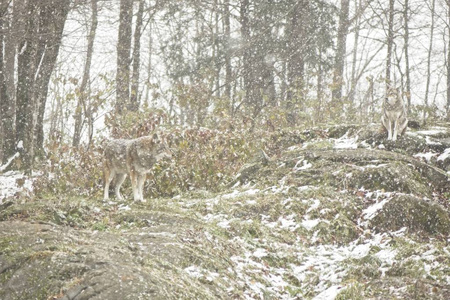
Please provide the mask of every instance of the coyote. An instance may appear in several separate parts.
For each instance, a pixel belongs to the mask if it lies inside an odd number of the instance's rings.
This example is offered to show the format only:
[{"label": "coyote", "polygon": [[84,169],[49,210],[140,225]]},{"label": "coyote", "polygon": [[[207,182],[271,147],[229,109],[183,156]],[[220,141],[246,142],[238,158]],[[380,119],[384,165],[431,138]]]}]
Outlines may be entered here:
[{"label": "coyote", "polygon": [[403,135],[406,130],[407,124],[408,123],[406,109],[402,97],[399,92],[397,88],[388,88],[386,93],[386,97],[384,103],[383,102],[382,116],[381,120],[383,125],[387,130],[388,134],[388,140],[396,141],[398,136],[399,135]]},{"label": "coyote", "polygon": [[146,174],[150,172],[154,164],[162,159],[171,157],[171,153],[165,142],[156,133],[151,136],[146,136],[131,140],[121,139],[110,140],[105,144],[104,153],[104,198],[106,201],[109,197],[109,187],[112,180],[116,175],[115,194],[117,199],[124,200],[120,192],[120,187],[126,178],[127,174],[130,175],[133,191],[134,201],[145,201],[143,197],[143,189],[146,177]]}]

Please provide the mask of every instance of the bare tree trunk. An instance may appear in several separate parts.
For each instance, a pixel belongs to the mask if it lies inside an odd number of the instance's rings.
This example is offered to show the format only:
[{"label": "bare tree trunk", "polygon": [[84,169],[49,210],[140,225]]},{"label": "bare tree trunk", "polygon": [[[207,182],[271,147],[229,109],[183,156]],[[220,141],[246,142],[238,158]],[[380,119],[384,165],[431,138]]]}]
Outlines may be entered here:
[{"label": "bare tree trunk", "polygon": [[90,97],[90,90],[89,86],[90,76],[90,71],[92,59],[94,48],[94,43],[98,22],[97,18],[98,14],[97,0],[91,0],[91,21],[90,30],[87,38],[88,42],[87,45],[87,51],[85,63],[83,71],[83,75],[78,95],[78,100],[74,118],[75,118],[74,133],[72,143],[73,147],[78,147],[81,139],[81,135],[83,124],[83,115],[88,118],[88,109],[90,112],[90,108],[87,107],[87,101]]},{"label": "bare tree trunk", "polygon": [[288,42],[287,71],[287,77],[288,85],[286,93],[286,98],[285,109],[288,111],[287,118],[288,123],[293,127],[296,123],[297,115],[295,109],[295,96],[296,94],[303,98],[303,94],[305,91],[304,77],[305,73],[305,54],[307,47],[307,30],[310,22],[309,17],[310,9],[308,0],[302,0],[297,2],[291,11],[291,13],[288,17],[288,23],[289,21],[287,32]]},{"label": "bare tree trunk", "polygon": [[432,0],[431,7],[431,12],[430,37],[428,50],[427,61],[427,72],[426,85],[426,89],[424,99],[424,104],[423,117],[422,115],[423,120],[422,121],[424,125],[426,123],[428,104],[429,91],[431,72],[431,58],[433,46],[433,38],[435,23],[435,0]]},{"label": "bare tree trunk", "polygon": [[231,61],[230,44],[231,34],[230,11],[229,7],[230,7],[230,0],[224,0],[224,27],[225,49],[225,96],[229,99],[230,103],[230,115],[233,115],[234,102],[231,95],[232,73]]},{"label": "bare tree trunk", "polygon": [[249,19],[248,15],[249,11],[249,0],[240,0],[240,24],[241,28],[240,29],[241,35],[243,42],[242,67],[243,88],[245,92],[244,98],[244,102],[248,103],[251,96],[250,86],[252,81],[251,78],[251,72],[250,67],[251,69],[250,54],[250,38]]},{"label": "bare tree trunk", "polygon": [[139,0],[139,5],[137,15],[135,31],[134,36],[134,44],[132,58],[133,62],[133,66],[131,82],[131,90],[129,110],[134,111],[138,111],[139,107],[139,86],[140,64],[140,51],[141,45],[140,41],[142,33],[142,29],[144,6],[144,0]]},{"label": "bare tree trunk", "polygon": [[408,16],[409,8],[409,0],[405,0],[404,5],[403,17],[404,19],[404,44],[405,64],[405,68],[406,84],[405,82],[406,91],[407,107],[408,113],[410,112],[411,102],[411,84],[410,73],[409,50],[409,14]]},{"label": "bare tree trunk", "polygon": [[146,89],[145,98],[145,103],[149,105],[150,99],[149,97],[150,93],[151,84],[152,64],[152,56],[153,46],[152,27],[152,23],[150,20],[148,24],[149,29],[148,40],[149,38],[148,47],[148,56],[147,75]]},{"label": "bare tree trunk", "polygon": [[36,55],[36,46],[37,30],[38,26],[36,18],[37,2],[29,1],[20,13],[21,17],[25,22],[25,32],[19,46],[20,51],[18,55],[18,65],[17,70],[18,74],[17,89],[16,95],[17,99],[16,124],[16,139],[18,142],[18,147],[21,153],[21,167],[27,171],[31,172],[34,154],[34,146],[33,135],[35,122],[34,113],[36,103],[33,94],[34,78],[36,67],[35,63],[33,59]]},{"label": "bare tree trunk", "polygon": [[[349,95],[349,101],[354,104],[355,99],[355,95],[357,82],[356,69],[357,62],[358,48],[360,29],[360,16],[358,15],[357,14],[355,22],[354,35],[354,45],[352,53],[352,60],[351,79],[351,83]],[[355,5],[359,10],[361,7],[361,0],[355,0]]]},{"label": "bare tree trunk", "polygon": [[[3,160],[5,160],[12,156],[16,151],[15,146],[16,139],[15,124],[16,100],[15,94],[16,90],[14,81],[15,75],[15,59],[16,55],[17,41],[23,30],[23,26],[18,21],[18,15],[15,11],[19,10],[18,6],[23,4],[15,2],[9,9],[12,11],[12,15],[9,19],[5,16],[2,17],[3,37],[4,46],[3,61],[3,67],[2,72],[4,83],[1,99],[1,127],[3,127]],[[11,2],[7,0],[3,0],[2,4],[5,5]],[[10,29],[15,28],[15,30]]]},{"label": "bare tree trunk", "polygon": [[22,168],[30,172],[33,166],[33,162],[36,152],[43,149],[43,119],[50,77],[56,62],[65,22],[69,8],[70,0],[55,0],[47,2],[31,1],[23,3],[22,7],[15,12],[19,24],[18,29],[23,21],[24,32],[17,41],[20,50],[17,57],[17,87],[16,98],[17,102],[16,117],[16,137],[22,156]]},{"label": "bare tree trunk", "polygon": [[116,103],[115,112],[122,115],[129,102],[130,94],[130,58],[131,46],[132,22],[133,0],[120,0],[120,4],[119,29],[117,47],[117,62],[116,85]]},{"label": "bare tree trunk", "polygon": [[[447,120],[449,120],[450,122],[450,38],[448,38],[447,45],[447,62],[446,68],[447,74],[446,78],[447,88],[446,92],[447,96],[446,110],[447,116]],[[449,37],[450,35],[450,0],[446,1],[448,7],[447,11],[448,17],[447,15],[448,20],[447,27],[447,37]]]},{"label": "bare tree trunk", "polygon": [[394,37],[394,32],[393,28],[394,22],[394,6],[395,0],[389,0],[388,22],[388,27],[387,48],[387,52],[386,69],[386,73],[385,77],[386,83],[386,91],[391,82],[391,72],[392,56]]},{"label": "bare tree trunk", "polygon": [[37,154],[43,154],[43,144],[44,138],[43,123],[50,78],[55,66],[58,55],[63,33],[65,23],[69,10],[70,0],[54,0],[50,2],[42,2],[39,15],[40,23],[38,50],[36,60],[37,68],[35,78],[35,96],[38,113],[36,117],[35,140]]},{"label": "bare tree trunk", "polygon": [[6,30],[4,29],[8,27],[8,22],[5,17],[9,4],[9,2],[5,0],[1,0],[0,3],[0,121],[0,165],[8,159],[9,155],[4,153],[5,146],[6,142],[5,142],[7,135],[7,124],[2,120],[7,120],[8,108],[10,104],[7,94],[6,90],[5,73],[5,67],[3,58],[4,56],[4,49],[3,45],[6,38],[5,35]]},{"label": "bare tree trunk", "polygon": [[339,21],[337,37],[337,46],[333,78],[332,98],[334,109],[334,113],[336,118],[338,112],[341,112],[343,107],[342,96],[342,92],[344,72],[344,66],[346,51],[346,42],[348,33],[349,23],[349,0],[341,0],[341,5],[339,17]]}]

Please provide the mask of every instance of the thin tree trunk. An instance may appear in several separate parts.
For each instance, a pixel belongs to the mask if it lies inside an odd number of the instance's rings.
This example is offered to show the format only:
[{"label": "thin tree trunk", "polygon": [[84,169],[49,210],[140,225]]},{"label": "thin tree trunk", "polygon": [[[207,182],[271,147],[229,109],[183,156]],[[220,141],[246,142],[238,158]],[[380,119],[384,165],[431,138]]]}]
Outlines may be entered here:
[{"label": "thin tree trunk", "polygon": [[[357,62],[358,48],[360,29],[360,16],[358,15],[357,14],[355,22],[354,35],[354,45],[352,53],[352,60],[351,79],[351,83],[349,95],[349,99],[350,103],[354,103],[355,99],[356,86],[357,84],[356,69]],[[358,7],[358,10],[361,6],[361,0],[355,0],[355,7]]]},{"label": "thin tree trunk", "polygon": [[5,34],[6,30],[5,29],[8,25],[5,17],[6,13],[9,3],[5,0],[1,0],[0,3],[0,120],[2,120],[0,123],[0,165],[5,161],[7,161],[9,156],[4,154],[4,149],[5,141],[7,134],[7,128],[4,123],[3,119],[7,119],[8,107],[10,105],[6,90],[5,73],[5,69],[3,57],[4,57],[4,48]]},{"label": "thin tree trunk", "polygon": [[234,102],[231,97],[232,70],[231,64],[230,41],[231,37],[230,14],[230,9],[229,11],[230,4],[230,0],[224,0],[224,27],[225,49],[225,95],[230,102],[230,115],[234,114],[233,113]]},{"label": "thin tree trunk", "polygon": [[409,14],[408,16],[409,8],[409,0],[405,0],[404,7],[403,15],[404,21],[404,42],[405,64],[405,70],[406,84],[405,82],[406,91],[407,107],[408,113],[410,112],[411,102],[411,84],[410,73],[409,50]]},{"label": "thin tree trunk", "polygon": [[428,50],[427,61],[427,70],[426,87],[424,99],[424,103],[423,118],[422,122],[425,124],[427,116],[428,103],[429,91],[431,72],[431,58],[433,46],[433,38],[435,23],[435,0],[432,0],[431,7],[431,20],[430,37]]},{"label": "thin tree trunk", "polygon": [[148,25],[149,29],[148,40],[149,38],[148,47],[148,56],[147,75],[146,89],[145,98],[145,102],[146,104],[150,104],[150,97],[149,99],[151,84],[152,64],[152,56],[153,46],[152,27],[152,23],[150,20]]},{"label": "thin tree trunk", "polygon": [[214,28],[215,32],[213,32],[212,44],[214,49],[214,55],[213,53],[214,63],[215,78],[214,81],[215,85],[214,89],[216,98],[219,98],[221,94],[220,76],[221,72],[221,52],[219,40],[218,36],[221,34],[219,30],[219,23],[220,25],[219,19],[218,0],[214,0],[214,5],[213,12],[212,12],[214,16]]},{"label": "thin tree trunk", "polygon": [[117,114],[123,114],[126,107],[129,102],[130,94],[130,58],[131,46],[132,22],[133,0],[121,0],[120,3],[119,29],[117,47],[117,62],[116,85],[116,105],[115,109]]},{"label": "thin tree trunk", "polygon": [[395,0],[389,0],[388,23],[388,27],[387,48],[387,52],[386,69],[386,73],[385,77],[386,83],[386,90],[391,84],[391,72],[392,56],[394,37],[393,24],[394,26],[394,6]]},{"label": "thin tree trunk", "polygon": [[74,133],[72,143],[73,147],[78,147],[81,139],[81,135],[83,124],[83,113],[88,119],[92,116],[87,112],[91,110],[87,102],[90,97],[90,90],[89,86],[90,76],[90,71],[92,59],[94,48],[94,43],[98,21],[98,11],[97,0],[91,0],[91,21],[90,30],[87,39],[88,40],[87,47],[87,51],[85,63],[83,71],[83,75],[78,95],[78,100],[76,109],[75,114],[75,120]]},{"label": "thin tree trunk", "polygon": [[249,18],[248,14],[249,8],[249,0],[241,0],[240,5],[240,23],[241,27],[240,30],[243,43],[242,67],[243,89],[245,91],[244,100],[242,100],[246,103],[250,102],[251,93],[250,89],[251,81],[251,72],[250,67],[251,69],[250,56],[250,39]]},{"label": "thin tree trunk", "polygon": [[137,15],[135,31],[134,36],[134,45],[132,57],[133,63],[133,68],[131,82],[131,90],[129,110],[133,111],[138,111],[139,107],[139,97],[138,92],[139,94],[140,62],[140,54],[142,29],[144,6],[144,0],[139,0],[139,5]]},{"label": "thin tree trunk", "polygon": [[447,30],[447,39],[448,37],[447,46],[447,67],[446,65],[447,71],[447,75],[446,79],[447,85],[447,101],[446,106],[447,118],[450,122],[450,0],[446,1],[448,7],[447,11],[448,17],[447,15],[448,21]]},{"label": "thin tree trunk", "polygon": [[349,0],[341,0],[341,6],[340,10],[338,30],[337,37],[337,46],[333,77],[332,100],[334,104],[336,117],[337,113],[342,111],[343,104],[342,99],[342,94],[344,71],[344,66],[346,51],[346,42],[348,33],[349,23]]}]

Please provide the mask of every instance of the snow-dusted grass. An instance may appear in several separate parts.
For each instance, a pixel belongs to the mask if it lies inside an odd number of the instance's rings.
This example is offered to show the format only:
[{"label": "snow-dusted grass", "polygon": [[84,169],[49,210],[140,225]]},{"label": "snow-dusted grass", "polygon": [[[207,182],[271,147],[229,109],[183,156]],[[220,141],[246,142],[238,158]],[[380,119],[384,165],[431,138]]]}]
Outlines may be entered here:
[{"label": "snow-dusted grass", "polygon": [[[342,180],[342,188],[331,185],[325,180],[304,182],[297,179],[306,173],[314,175],[320,161],[309,159],[295,153],[307,149],[353,149],[362,145],[358,138],[347,134],[335,140],[316,140],[307,145],[292,147],[286,151],[290,156],[273,164],[269,179],[263,183],[256,181],[245,185],[237,184],[220,192],[193,190],[169,199],[150,199],[144,204],[126,200],[120,203],[114,199],[107,203],[95,198],[43,199],[33,204],[40,209],[31,210],[25,205],[19,208],[27,211],[30,220],[43,220],[61,225],[92,230],[93,234],[104,231],[123,242],[126,248],[136,250],[136,259],[155,273],[171,271],[193,287],[203,285],[227,291],[230,298],[249,299],[362,299],[375,298],[384,299],[392,295],[404,300],[420,281],[431,282],[439,287],[450,286],[450,241],[433,237],[419,238],[405,227],[394,231],[384,231],[374,226],[372,222],[395,197],[408,195],[367,186],[347,190],[345,182],[353,179],[357,171],[370,173],[387,166],[379,161],[372,161],[365,165],[344,165],[329,175]],[[0,202],[6,198],[13,199],[16,193],[32,190],[32,181],[19,173],[10,172],[0,175]],[[443,153],[423,154],[418,156],[445,160],[450,154],[447,148]],[[149,249],[157,249],[162,256],[147,257]],[[177,262],[164,261],[163,253]],[[137,236],[136,240],[128,240],[133,235]]]}]

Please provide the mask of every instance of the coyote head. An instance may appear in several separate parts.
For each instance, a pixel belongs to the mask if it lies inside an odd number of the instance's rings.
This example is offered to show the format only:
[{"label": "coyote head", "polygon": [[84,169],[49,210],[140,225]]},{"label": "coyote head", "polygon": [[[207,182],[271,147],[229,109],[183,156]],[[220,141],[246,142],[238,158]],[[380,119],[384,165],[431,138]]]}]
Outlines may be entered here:
[{"label": "coyote head", "polygon": [[153,149],[153,154],[157,162],[158,161],[164,159],[168,159],[172,158],[172,152],[168,145],[167,144],[166,140],[161,136],[155,133],[152,137],[154,146]]},{"label": "coyote head", "polygon": [[390,87],[389,87],[386,92],[386,94],[385,103],[388,108],[391,107],[400,106],[401,104],[401,96],[399,91],[398,88]]}]

